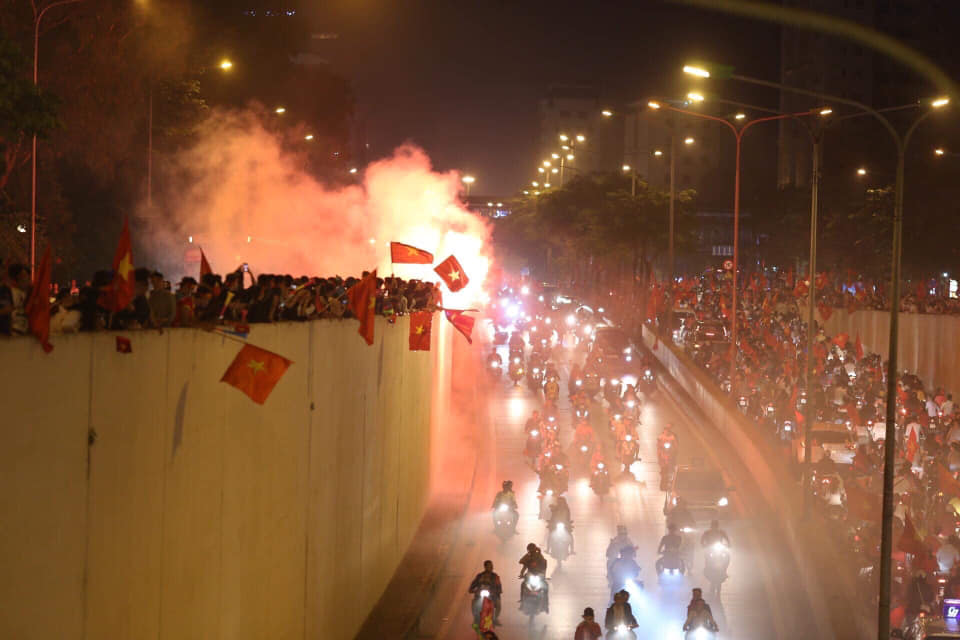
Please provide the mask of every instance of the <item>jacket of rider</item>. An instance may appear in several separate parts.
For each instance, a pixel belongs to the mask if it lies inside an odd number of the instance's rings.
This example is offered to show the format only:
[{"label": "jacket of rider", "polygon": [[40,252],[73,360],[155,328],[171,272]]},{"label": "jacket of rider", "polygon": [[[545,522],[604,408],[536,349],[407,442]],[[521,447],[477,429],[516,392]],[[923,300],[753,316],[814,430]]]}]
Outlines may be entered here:
[{"label": "jacket of rider", "polygon": [[494,508],[503,503],[508,505],[515,510],[517,509],[517,504],[515,495],[513,491],[499,491],[496,496],[493,503],[493,508]]},{"label": "jacket of rider", "polygon": [[660,544],[658,548],[658,552],[661,553],[668,551],[679,551],[682,545],[682,536],[674,533],[669,533],[662,537]]},{"label": "jacket of rider", "polygon": [[728,546],[730,545],[729,539],[726,534],[722,529],[709,529],[701,536],[701,545],[705,547],[707,546],[711,546],[717,542],[721,542]]},{"label": "jacket of rider", "polygon": [[614,538],[612,538],[608,546],[606,553],[607,558],[611,561],[618,558],[621,550],[625,547],[630,547],[634,546],[632,540],[626,535],[619,535]]},{"label": "jacket of rider", "polygon": [[477,574],[471,583],[469,590],[472,593],[478,590],[482,587],[489,589],[495,598],[499,598],[502,593],[502,585],[498,573],[485,571]]},{"label": "jacket of rider", "polygon": [[628,626],[637,626],[638,624],[633,614],[629,603],[625,602],[612,604],[607,610],[605,617],[605,627],[609,630],[615,629],[620,624],[624,624]]},{"label": "jacket of rider", "polygon": [[602,631],[599,625],[595,622],[589,622],[585,620],[580,623],[576,629],[575,633],[574,640],[600,640],[602,637]]}]

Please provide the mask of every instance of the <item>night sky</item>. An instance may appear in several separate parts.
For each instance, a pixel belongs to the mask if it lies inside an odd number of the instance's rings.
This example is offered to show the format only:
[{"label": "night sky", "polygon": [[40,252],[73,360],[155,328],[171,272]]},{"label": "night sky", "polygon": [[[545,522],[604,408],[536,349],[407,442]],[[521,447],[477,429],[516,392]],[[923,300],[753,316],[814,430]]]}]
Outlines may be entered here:
[{"label": "night sky", "polygon": [[[337,0],[307,9],[304,16],[316,32],[338,32],[338,40],[315,43],[315,51],[329,58],[335,69],[352,78],[358,95],[358,112],[365,116],[371,150],[379,155],[408,140],[425,147],[440,169],[459,168],[477,175],[476,193],[511,194],[528,178],[535,160],[538,101],[550,84],[594,83],[614,99],[632,100],[649,94],[682,95],[687,87],[680,71],[683,61],[695,58],[724,61],[750,74],[778,79],[778,29],[774,26],[650,1],[544,2],[453,0],[415,2],[408,0]],[[773,103],[774,97],[731,87],[723,90],[727,97]]]}]

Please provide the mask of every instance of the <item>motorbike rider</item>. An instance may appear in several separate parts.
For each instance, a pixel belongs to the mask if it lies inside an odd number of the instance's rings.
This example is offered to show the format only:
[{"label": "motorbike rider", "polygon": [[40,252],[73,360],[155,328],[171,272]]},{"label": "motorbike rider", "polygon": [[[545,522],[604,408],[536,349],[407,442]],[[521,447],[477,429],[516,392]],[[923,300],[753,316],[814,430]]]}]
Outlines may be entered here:
[{"label": "motorbike rider", "polygon": [[556,377],[550,377],[544,387],[544,394],[547,401],[553,403],[558,399],[559,393],[559,386]]},{"label": "motorbike rider", "polygon": [[673,432],[671,423],[667,423],[658,437],[658,448],[662,450],[665,444],[670,443],[670,448],[675,449],[677,445],[677,439],[676,434]]},{"label": "motorbike rider", "polygon": [[527,421],[525,425],[525,430],[528,434],[532,429],[539,429],[541,425],[542,421],[541,415],[539,410],[534,410],[531,416]]},{"label": "motorbike rider", "polygon": [[523,352],[525,344],[524,340],[522,336],[519,332],[513,332],[509,339],[509,347],[511,352],[518,351]]},{"label": "motorbike rider", "polygon": [[[553,533],[558,523],[563,523],[569,533],[571,533],[570,540],[570,554],[575,555],[572,535],[573,527],[571,515],[568,503],[564,496],[558,496],[556,502],[550,506],[551,514],[547,524],[548,532]],[[548,553],[550,550],[550,538],[548,534]]]},{"label": "motorbike rider", "polygon": [[592,608],[588,607],[584,609],[582,616],[583,620],[577,627],[575,631],[574,640],[600,640],[602,637],[602,631],[600,627],[594,620],[594,612]]},{"label": "motorbike rider", "polygon": [[498,574],[493,571],[493,562],[487,559],[483,564],[484,570],[476,575],[467,591],[471,594],[476,594],[485,589],[490,593],[489,597],[494,605],[494,626],[500,626],[499,617],[501,609],[502,584]]},{"label": "motorbike rider", "polygon": [[502,360],[501,356],[497,352],[495,347],[491,352],[487,359],[488,367],[492,367],[495,365],[498,369],[502,367]]},{"label": "motorbike rider", "polygon": [[[547,559],[543,556],[539,547],[533,543],[527,544],[527,553],[518,562],[523,566],[520,573],[521,583],[521,610],[522,608],[522,600],[527,595],[526,581],[522,579],[528,574],[538,575],[545,580],[545,576],[547,569]],[[548,606],[546,611],[549,612]]]},{"label": "motorbike rider", "polygon": [[617,536],[611,539],[606,551],[608,574],[612,566],[620,556],[620,552],[623,548],[635,546],[629,537],[626,526],[622,525],[617,525]]},{"label": "motorbike rider", "polygon": [[715,519],[711,521],[710,528],[704,532],[701,538],[701,546],[707,548],[718,542],[722,543],[727,547],[731,546],[727,535],[719,526],[719,521]]},{"label": "motorbike rider", "polygon": [[607,609],[605,617],[605,627],[608,633],[614,632],[619,625],[624,625],[631,629],[639,627],[628,602],[629,598],[629,594],[626,590],[622,590],[614,595],[614,603]]},{"label": "motorbike rider", "polygon": [[702,591],[699,587],[692,590],[692,599],[688,606],[687,617],[683,627],[683,631],[688,631],[697,627],[702,626],[714,632],[719,630],[718,626],[712,615],[712,612],[708,604],[702,599]]},{"label": "motorbike rider", "polygon": [[515,494],[513,491],[513,484],[511,480],[505,480],[502,484],[502,490],[497,493],[493,502],[492,509],[496,510],[501,504],[507,505],[510,509],[513,515],[513,531],[516,532],[516,528],[519,517],[518,507]]},{"label": "motorbike rider", "polygon": [[668,523],[668,533],[662,537],[658,547],[658,554],[663,555],[667,553],[679,553],[682,543],[682,535],[677,530],[677,524],[673,523]]}]

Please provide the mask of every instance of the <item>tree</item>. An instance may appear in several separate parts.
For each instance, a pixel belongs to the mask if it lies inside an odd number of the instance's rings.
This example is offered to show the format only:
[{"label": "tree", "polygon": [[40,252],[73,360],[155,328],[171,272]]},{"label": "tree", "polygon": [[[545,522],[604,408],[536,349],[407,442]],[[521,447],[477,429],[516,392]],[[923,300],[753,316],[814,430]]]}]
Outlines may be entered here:
[{"label": "tree", "polygon": [[59,125],[57,118],[58,100],[54,95],[46,94],[33,84],[27,72],[28,66],[25,58],[15,43],[7,38],[0,31],[0,148],[3,152],[0,168],[0,194],[4,193],[11,176],[16,169],[24,164],[30,157],[29,141],[34,135],[43,138]]}]

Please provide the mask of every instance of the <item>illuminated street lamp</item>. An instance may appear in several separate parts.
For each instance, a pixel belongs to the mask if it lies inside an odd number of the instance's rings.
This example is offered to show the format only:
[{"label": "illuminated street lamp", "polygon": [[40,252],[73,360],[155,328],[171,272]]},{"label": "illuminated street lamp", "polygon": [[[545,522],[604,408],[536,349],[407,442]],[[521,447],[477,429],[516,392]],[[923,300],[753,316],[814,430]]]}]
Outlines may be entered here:
[{"label": "illuminated street lamp", "polygon": [[356,174],[358,173],[358,169],[355,167],[354,167],[349,170],[350,175],[351,174]]},{"label": "illuminated street lamp", "polygon": [[739,112],[734,116],[736,120],[743,120],[746,118],[746,114],[741,112]]},{"label": "illuminated street lamp", "polygon": [[703,102],[705,99],[702,93],[692,91],[687,94],[688,99],[693,102]]},{"label": "illuminated street lamp", "polygon": [[275,113],[281,115],[285,113],[286,111],[285,107],[280,106],[275,109]]},{"label": "illuminated street lamp", "polygon": [[545,173],[545,171],[546,171],[544,167],[538,167],[537,169],[539,173]]},{"label": "illuminated street lamp", "polygon": [[559,154],[555,153],[552,153],[551,156],[554,159],[558,159],[560,158]]},{"label": "illuminated street lamp", "polygon": [[661,108],[661,106],[658,102],[654,101],[649,101],[648,103],[648,107],[656,110]]},{"label": "illuminated street lamp", "polygon": [[560,134],[559,137],[560,140],[564,142],[566,142],[570,139],[569,138],[568,136],[564,134]]},{"label": "illuminated street lamp", "polygon": [[314,135],[312,134],[308,134],[304,136],[304,140],[308,141],[312,141],[314,139]]},{"label": "illuminated street lamp", "polygon": [[471,175],[464,175],[461,179],[462,183],[466,186],[466,194],[469,198],[471,188],[475,181],[475,177]]},{"label": "illuminated street lamp", "polygon": [[653,154],[654,156],[659,157],[663,155],[663,151],[658,149],[653,152]]},{"label": "illuminated street lamp", "polygon": [[[897,151],[897,159],[894,192],[891,263],[890,310],[886,391],[883,485],[878,606],[877,612],[878,638],[890,638],[891,614],[892,567],[894,502],[893,491],[896,459],[897,396],[898,388],[899,319],[905,160],[908,144],[917,127],[935,111],[949,105],[949,98],[939,96],[928,103],[931,108],[922,113],[901,133],[880,111],[858,101],[819,93],[796,87],[735,74],[732,67],[718,67],[716,75],[760,86],[851,106],[877,119],[892,137]],[[815,267],[816,193],[814,192],[811,221],[811,255],[810,266],[811,280]],[[808,353],[812,352],[814,295],[815,287],[811,286],[808,316],[808,334],[810,338]],[[813,429],[806,429],[805,466],[809,469],[811,458],[810,435]],[[819,138],[814,135],[814,176],[818,173]],[[808,358],[807,381],[810,382],[813,358]],[[684,72],[697,74],[685,66]],[[810,494],[805,491],[805,506]],[[812,403],[808,403],[808,412],[812,412]]]},{"label": "illuminated street lamp", "polygon": [[684,141],[685,145],[690,145],[694,144],[695,140],[693,137],[686,137]]},{"label": "illuminated street lamp", "polygon": [[545,183],[544,186],[546,188],[550,188],[551,186],[552,185],[548,182],[549,183]]},{"label": "illuminated street lamp", "polygon": [[223,59],[219,64],[219,68],[222,70],[227,71],[231,70],[234,66],[232,61],[228,59]]},{"label": "illuminated street lamp", "polygon": [[941,156],[945,155],[946,151],[942,148],[938,148],[934,149],[934,154],[937,156]]},{"label": "illuminated street lamp", "polygon": [[559,169],[555,167],[551,169],[551,173],[555,174],[559,173]]},{"label": "illuminated street lamp", "polygon": [[549,160],[546,160],[542,162],[544,167],[549,167],[551,166],[551,162]]},{"label": "illuminated street lamp", "polygon": [[605,109],[601,111],[601,115],[608,118],[613,116],[613,112],[609,109]]},{"label": "illuminated street lamp", "polygon": [[698,77],[706,78],[710,78],[710,72],[706,69],[702,68],[692,65],[686,65],[682,68],[684,72]]},{"label": "illuminated street lamp", "polygon": [[535,181],[532,181],[531,184],[534,187],[539,187],[539,182]]},{"label": "illuminated street lamp", "polygon": [[860,176],[864,176],[868,173],[866,168],[861,167],[856,170],[857,175]]},{"label": "illuminated street lamp", "polygon": [[576,138],[577,142],[584,142],[585,140],[585,136],[581,134],[582,135],[577,135]]},{"label": "illuminated street lamp", "polygon": [[820,115],[823,116],[829,115],[833,113],[832,109],[828,107],[824,107],[826,108],[822,108],[819,112]]},{"label": "illuminated street lamp", "polygon": [[566,156],[566,159],[569,160],[574,160],[575,158],[574,154],[570,153],[569,152]]}]

